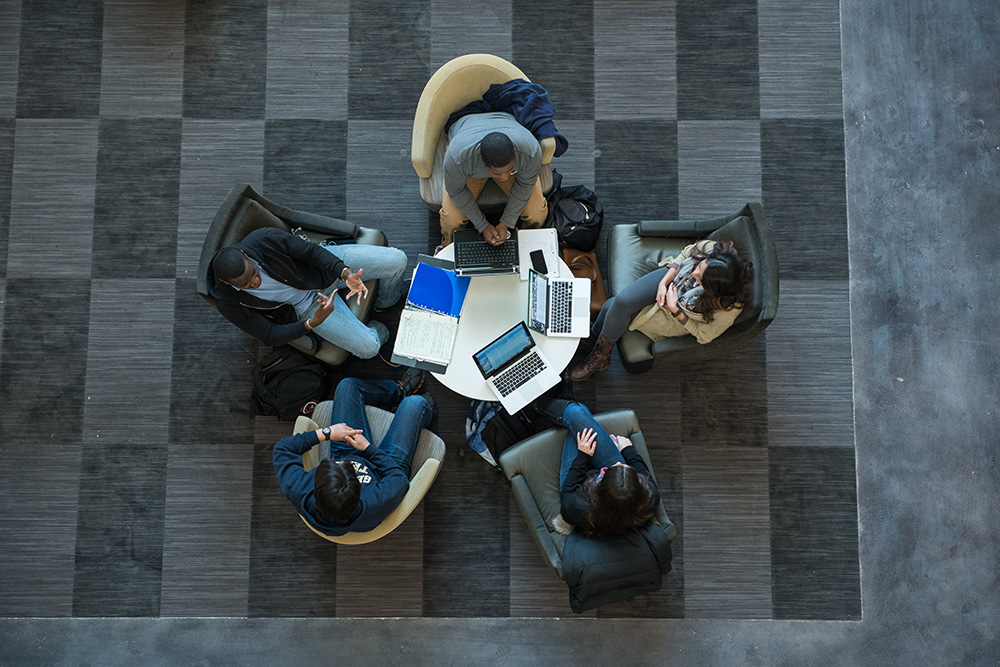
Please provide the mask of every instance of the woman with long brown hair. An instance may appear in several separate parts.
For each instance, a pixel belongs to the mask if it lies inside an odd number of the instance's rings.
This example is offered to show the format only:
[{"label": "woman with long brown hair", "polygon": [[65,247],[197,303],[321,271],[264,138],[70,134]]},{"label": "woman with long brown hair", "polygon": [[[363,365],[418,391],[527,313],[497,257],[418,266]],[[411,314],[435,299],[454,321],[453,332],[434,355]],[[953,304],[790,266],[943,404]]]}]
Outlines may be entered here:
[{"label": "woman with long brown hair", "polygon": [[753,264],[741,257],[732,243],[703,240],[688,246],[677,256],[664,259],[659,268],[638,279],[604,304],[592,328],[593,347],[585,360],[570,371],[570,378],[575,381],[586,380],[594,373],[609,367],[611,348],[627,330],[638,330],[653,340],[692,334],[701,345],[710,342],[722,333],[736,320],[748,298],[753,278]]}]

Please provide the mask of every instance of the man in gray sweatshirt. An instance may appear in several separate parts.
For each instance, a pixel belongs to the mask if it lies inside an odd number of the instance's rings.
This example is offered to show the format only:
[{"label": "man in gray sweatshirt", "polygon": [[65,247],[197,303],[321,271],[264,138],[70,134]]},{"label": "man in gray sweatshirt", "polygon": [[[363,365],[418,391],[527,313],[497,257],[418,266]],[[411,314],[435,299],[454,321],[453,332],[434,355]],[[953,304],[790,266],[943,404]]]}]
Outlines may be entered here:
[{"label": "man in gray sweatshirt", "polygon": [[[492,112],[464,116],[454,123],[449,130],[449,144],[444,160],[444,184],[440,219],[443,245],[451,244],[453,231],[469,222],[482,234],[485,240],[495,245],[503,243],[520,219],[522,226],[539,227],[546,221],[548,211],[538,178],[541,162],[541,149],[537,139],[508,113]],[[489,224],[476,201],[490,177],[508,197],[508,201],[498,224]]]}]

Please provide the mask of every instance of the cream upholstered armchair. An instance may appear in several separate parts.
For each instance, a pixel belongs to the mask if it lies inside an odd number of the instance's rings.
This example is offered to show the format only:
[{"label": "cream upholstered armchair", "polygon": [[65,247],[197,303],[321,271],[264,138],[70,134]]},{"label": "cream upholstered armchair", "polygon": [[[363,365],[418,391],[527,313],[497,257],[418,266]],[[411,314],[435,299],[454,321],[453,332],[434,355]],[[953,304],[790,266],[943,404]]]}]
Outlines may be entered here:
[{"label": "cream upholstered armchair", "polygon": [[[498,56],[487,54],[468,54],[456,58],[442,65],[427,82],[418,102],[412,130],[411,161],[420,180],[420,196],[430,209],[436,211],[441,207],[443,182],[443,160],[448,143],[444,128],[450,115],[482,97],[491,85],[502,83],[518,78],[529,80],[520,69]],[[542,152],[542,168],[539,173],[542,191],[547,192],[553,184],[550,163],[556,149],[555,139],[550,137],[539,141]],[[506,201],[506,195],[490,181],[478,199],[481,206],[503,205]]]},{"label": "cream upholstered armchair", "polygon": [[[435,480],[444,459],[446,447],[442,439],[427,429],[423,429],[418,439],[411,466],[409,488],[398,506],[374,529],[364,532],[352,532],[339,536],[326,535],[315,528],[301,516],[302,520],[313,532],[327,540],[338,544],[349,545],[365,544],[380,539],[398,527],[417,507]],[[300,415],[295,423],[293,434],[317,429],[331,424],[332,414],[332,401],[323,401],[314,410],[312,419]],[[366,413],[371,427],[374,445],[379,445],[388,430],[394,416],[393,412],[366,405]],[[323,441],[302,455],[303,465],[307,471],[316,467],[323,458],[329,456],[329,441]]]}]

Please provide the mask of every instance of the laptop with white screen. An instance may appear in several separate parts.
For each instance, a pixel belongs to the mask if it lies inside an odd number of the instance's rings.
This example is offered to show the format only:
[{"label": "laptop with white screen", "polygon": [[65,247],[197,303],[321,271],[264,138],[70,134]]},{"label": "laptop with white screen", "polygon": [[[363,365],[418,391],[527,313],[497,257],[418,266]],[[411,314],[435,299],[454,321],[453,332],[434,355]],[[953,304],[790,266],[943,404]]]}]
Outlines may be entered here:
[{"label": "laptop with white screen", "polygon": [[590,333],[590,298],[591,282],[585,278],[553,279],[532,269],[529,271],[528,288],[528,326],[532,329],[548,336],[586,338]]},{"label": "laptop with white screen", "polygon": [[473,355],[475,363],[502,405],[510,414],[514,414],[538,397],[546,390],[559,383],[560,379],[559,373],[548,361],[537,347],[524,323],[520,322]]}]

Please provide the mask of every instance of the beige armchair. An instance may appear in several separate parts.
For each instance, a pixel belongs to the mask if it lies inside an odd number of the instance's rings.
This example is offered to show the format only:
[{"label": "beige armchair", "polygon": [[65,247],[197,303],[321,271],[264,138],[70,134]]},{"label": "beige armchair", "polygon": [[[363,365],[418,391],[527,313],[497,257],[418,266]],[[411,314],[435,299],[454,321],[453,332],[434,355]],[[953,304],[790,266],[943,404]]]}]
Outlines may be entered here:
[{"label": "beige armchair", "polygon": [[[418,440],[411,467],[409,488],[398,506],[372,531],[348,533],[341,536],[326,535],[315,528],[301,516],[302,520],[313,532],[327,540],[338,544],[349,545],[364,544],[382,538],[400,525],[419,504],[435,480],[445,455],[445,443],[441,438],[424,428]],[[332,401],[324,401],[318,405],[313,414],[314,420],[300,415],[295,423],[293,433],[315,430],[331,423]],[[386,410],[366,405],[366,412],[372,431],[373,441],[376,445],[380,444],[392,421],[394,414]],[[323,458],[329,456],[329,441],[323,441],[302,455],[304,469],[308,471],[316,467]]]},{"label": "beige armchair", "polygon": [[[517,78],[531,80],[514,65],[497,56],[486,54],[468,54],[453,59],[439,68],[426,84],[418,102],[412,130],[411,161],[420,180],[420,196],[430,209],[436,211],[441,207],[443,182],[443,160],[448,144],[444,128],[449,116],[472,102],[481,98],[491,85],[505,82]],[[556,148],[555,139],[550,137],[539,142],[542,150],[542,166],[539,175],[543,192],[547,192],[553,184],[550,163]],[[481,206],[503,205],[507,198],[494,183],[488,183],[478,200]]]}]

